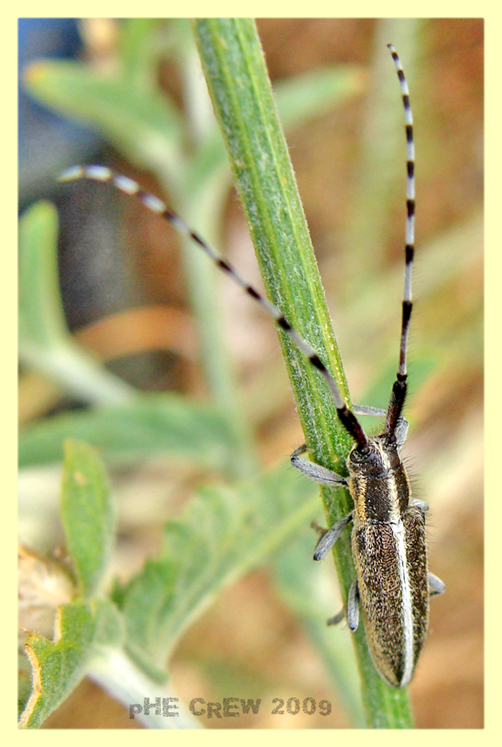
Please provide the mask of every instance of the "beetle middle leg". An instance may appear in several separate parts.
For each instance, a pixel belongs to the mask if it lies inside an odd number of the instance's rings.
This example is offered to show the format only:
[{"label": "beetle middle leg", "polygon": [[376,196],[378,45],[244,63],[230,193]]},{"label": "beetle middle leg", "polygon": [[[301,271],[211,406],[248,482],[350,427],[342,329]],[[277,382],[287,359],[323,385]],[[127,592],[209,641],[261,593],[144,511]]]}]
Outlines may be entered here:
[{"label": "beetle middle leg", "polygon": [[334,545],[343,530],[349,521],[351,521],[353,517],[353,512],[351,511],[350,513],[335,524],[329,529],[320,528],[317,524],[313,524],[313,525],[321,535],[316,545],[313,557],[316,561],[322,560]]}]

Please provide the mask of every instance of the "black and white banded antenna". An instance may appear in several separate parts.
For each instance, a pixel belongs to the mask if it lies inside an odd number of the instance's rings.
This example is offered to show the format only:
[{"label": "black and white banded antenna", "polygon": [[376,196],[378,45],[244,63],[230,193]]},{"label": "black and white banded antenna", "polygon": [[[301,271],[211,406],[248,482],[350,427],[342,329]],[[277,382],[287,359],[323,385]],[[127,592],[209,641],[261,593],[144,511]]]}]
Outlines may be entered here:
[{"label": "black and white banded antenna", "polygon": [[395,433],[397,422],[401,414],[407,391],[407,354],[409,326],[412,310],[412,271],[414,256],[415,191],[415,153],[413,127],[413,116],[410,101],[409,90],[400,59],[393,45],[389,43],[387,46],[392,56],[400,84],[405,116],[405,128],[407,151],[406,171],[407,175],[406,198],[405,255],[405,275],[402,308],[402,320],[399,359],[399,364],[387,411],[385,431],[389,435]]},{"label": "black and white banded antenna", "polygon": [[[120,191],[141,201],[146,208],[163,218],[182,234],[188,237],[206,253],[220,270],[224,272],[258,303],[282,330],[288,335],[325,380],[333,398],[338,417],[342,425],[355,442],[359,450],[366,451],[368,438],[356,415],[348,407],[332,375],[313,348],[289,322],[281,311],[243,278],[230,262],[226,260],[176,213],[157,197],[143,189],[137,182],[102,165],[77,165],[64,170],[59,177],[59,182],[70,182],[85,179],[97,182],[113,184]],[[399,367],[386,415],[385,433],[391,437],[395,434],[396,425],[400,417],[406,394],[407,364],[407,338],[412,307],[411,294],[411,274],[413,259],[414,233],[414,162],[413,123],[408,90],[400,59],[390,43],[388,47],[391,52],[400,81],[406,121],[407,153],[407,175],[406,265]],[[365,408],[369,411],[375,408]]]}]

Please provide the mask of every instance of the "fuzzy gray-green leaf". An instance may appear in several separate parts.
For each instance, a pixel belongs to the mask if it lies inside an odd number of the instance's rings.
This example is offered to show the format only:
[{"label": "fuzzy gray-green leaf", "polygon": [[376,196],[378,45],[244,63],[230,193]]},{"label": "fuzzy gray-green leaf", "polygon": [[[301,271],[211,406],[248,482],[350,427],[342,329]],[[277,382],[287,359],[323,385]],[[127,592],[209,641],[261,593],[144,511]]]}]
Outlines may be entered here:
[{"label": "fuzzy gray-green leaf", "polygon": [[205,487],[190,503],[181,517],[166,524],[164,546],[160,556],[148,561],[143,571],[120,592],[121,605],[126,616],[129,648],[149,669],[161,665],[189,624],[201,615],[222,589],[240,576],[264,562],[284,541],[312,518],[318,505],[315,486],[306,489],[289,467],[279,469],[263,477],[231,487],[217,485]]}]

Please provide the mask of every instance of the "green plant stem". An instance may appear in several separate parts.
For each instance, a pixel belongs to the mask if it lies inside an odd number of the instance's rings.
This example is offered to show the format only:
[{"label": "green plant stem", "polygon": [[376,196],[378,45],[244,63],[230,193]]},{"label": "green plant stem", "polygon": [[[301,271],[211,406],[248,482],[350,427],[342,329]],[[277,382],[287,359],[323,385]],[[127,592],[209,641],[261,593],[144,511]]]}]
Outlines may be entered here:
[{"label": "green plant stem", "polygon": [[[224,135],[240,197],[244,207],[269,297],[312,345],[331,370],[343,395],[348,399],[348,391],[329,317],[315,259],[283,133],[278,122],[270,85],[255,25],[247,19],[205,19],[194,22],[194,29],[214,107]],[[314,461],[343,473],[350,440],[338,421],[333,401],[325,384],[305,358],[283,333],[279,333],[300,417],[308,445]],[[360,668],[367,725],[376,728],[406,728],[412,725],[407,692],[388,688],[377,674],[370,659],[362,624],[354,638]],[[336,543],[334,555],[344,598],[354,576],[348,531]],[[329,526],[348,513],[351,507],[350,496],[344,491],[323,489],[322,493]]]}]

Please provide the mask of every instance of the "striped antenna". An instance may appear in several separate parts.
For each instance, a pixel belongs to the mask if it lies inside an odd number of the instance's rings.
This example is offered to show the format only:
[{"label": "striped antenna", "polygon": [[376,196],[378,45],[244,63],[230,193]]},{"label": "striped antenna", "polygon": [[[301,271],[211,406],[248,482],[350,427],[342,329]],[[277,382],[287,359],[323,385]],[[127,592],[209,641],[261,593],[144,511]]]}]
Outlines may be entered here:
[{"label": "striped antenna", "polygon": [[178,231],[192,240],[210,257],[217,267],[230,277],[271,316],[274,321],[294,342],[310,362],[323,376],[332,395],[340,422],[361,449],[365,449],[368,443],[367,436],[353,412],[349,410],[332,375],[310,345],[290,324],[280,310],[241,277],[237,270],[192,229],[160,199],[144,190],[137,182],[104,166],[94,165],[90,166],[72,166],[59,175],[59,182],[69,182],[85,179],[103,183],[110,182],[123,193],[137,198],[151,211],[159,215],[175,227]]},{"label": "striped antenna", "polygon": [[[159,215],[194,242],[209,256],[219,269],[223,271],[263,308],[274,321],[294,342],[310,362],[323,376],[332,395],[340,422],[362,451],[367,449],[368,439],[361,425],[354,414],[347,406],[332,375],[308,342],[291,325],[279,309],[243,279],[236,269],[217,252],[160,199],[149,193],[133,180],[104,166],[95,165],[91,166],[74,166],[64,171],[59,178],[62,183],[86,179],[104,183],[109,182],[125,194],[136,197],[150,210]],[[408,88],[400,60],[392,44],[388,44],[399,78],[405,113],[407,152],[407,209],[405,251],[406,258],[399,365],[386,414],[385,434],[394,438],[398,421],[405,401],[407,386],[407,345],[409,325],[412,309],[412,295],[411,280],[414,250],[414,224],[415,202],[413,120]]]},{"label": "striped antenna", "polygon": [[408,87],[400,59],[393,45],[389,43],[387,46],[392,56],[400,84],[405,116],[405,127],[407,150],[406,226],[405,235],[405,271],[404,292],[402,306],[402,320],[399,361],[399,365],[387,411],[385,430],[386,434],[394,434],[397,422],[404,404],[407,388],[407,352],[409,325],[412,311],[412,271],[414,256],[415,189],[415,153],[413,131],[413,118]]}]

